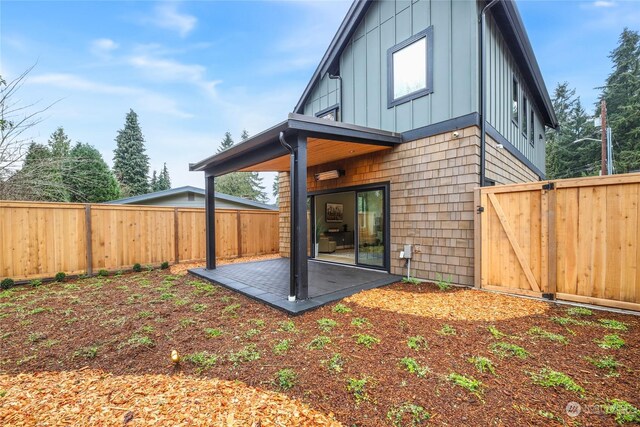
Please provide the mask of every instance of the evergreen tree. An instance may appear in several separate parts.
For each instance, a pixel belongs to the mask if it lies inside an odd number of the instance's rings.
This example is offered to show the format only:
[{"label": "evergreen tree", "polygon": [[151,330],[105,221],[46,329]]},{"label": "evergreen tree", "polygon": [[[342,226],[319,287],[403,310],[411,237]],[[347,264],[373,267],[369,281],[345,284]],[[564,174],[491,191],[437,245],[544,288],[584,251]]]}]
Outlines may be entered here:
[{"label": "evergreen tree", "polygon": [[554,179],[598,174],[600,165],[599,156],[599,143],[588,138],[595,139],[596,131],[582,106],[579,98],[575,94],[575,89],[570,89],[568,82],[558,84],[554,92],[553,103],[560,128],[556,131],[551,130],[547,132],[546,174],[549,179]]},{"label": "evergreen tree", "polygon": [[272,188],[272,194],[276,201],[276,205],[280,204],[279,203],[279,175],[277,175],[274,180]]},{"label": "evergreen tree", "polygon": [[77,143],[69,152],[63,176],[65,184],[71,195],[71,202],[92,203],[98,203],[113,200],[120,198],[121,193],[119,184],[98,150],[89,144]]},{"label": "evergreen tree", "polygon": [[66,161],[66,158],[54,158],[49,147],[41,144],[31,143],[28,149],[21,169],[10,178],[10,183],[13,190],[12,199],[39,201],[64,202],[68,202],[70,198],[69,194],[63,182],[62,175],[62,170]]},{"label": "evergreen tree", "polygon": [[53,157],[56,158],[63,158],[68,156],[71,146],[71,141],[65,133],[63,127],[58,127],[50,137],[48,141],[49,148]]},{"label": "evergreen tree", "polygon": [[171,184],[168,169],[166,163],[164,163],[163,168],[160,173],[157,180],[157,190],[154,191],[160,191],[167,190],[171,189]]},{"label": "evergreen tree", "polygon": [[152,175],[150,182],[150,190],[151,192],[155,192],[158,191],[158,179],[156,170],[153,170]]},{"label": "evergreen tree", "polygon": [[225,132],[225,134],[224,138],[221,143],[220,147],[218,149],[218,153],[223,151],[229,148],[234,145],[234,141],[233,140],[230,132]]},{"label": "evergreen tree", "polygon": [[241,140],[244,141],[248,139],[249,138],[249,134],[247,130],[245,128],[242,132],[241,136]]},{"label": "evergreen tree", "polygon": [[[620,36],[618,46],[610,53],[609,57],[613,63],[613,71],[608,77],[601,96],[606,100],[607,108],[607,124],[612,130],[614,149],[614,164],[617,172],[621,173],[639,170],[640,166],[640,33],[625,28]],[[600,109],[598,105],[598,114]]]},{"label": "evergreen tree", "polygon": [[[261,202],[268,201],[262,183],[262,179],[257,172],[233,172],[222,176],[217,177],[215,182],[216,190],[222,193]],[[230,132],[226,132],[218,152],[220,152],[234,145]],[[248,132],[245,129],[240,137],[243,141],[249,138]]]},{"label": "evergreen tree", "polygon": [[134,196],[148,193],[149,187],[148,178],[149,168],[149,158],[145,153],[144,138],[138,122],[138,116],[132,109],[126,116],[124,128],[118,131],[118,134],[115,140],[117,145],[114,151],[114,164],[113,169],[116,177],[121,185],[124,193],[128,196]]}]

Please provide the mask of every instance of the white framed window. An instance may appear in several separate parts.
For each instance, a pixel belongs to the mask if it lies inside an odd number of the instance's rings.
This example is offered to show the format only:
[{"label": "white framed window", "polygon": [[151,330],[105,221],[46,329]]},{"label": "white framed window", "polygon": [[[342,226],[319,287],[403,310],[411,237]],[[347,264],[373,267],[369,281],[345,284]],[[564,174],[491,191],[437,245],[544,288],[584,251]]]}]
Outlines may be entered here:
[{"label": "white framed window", "polygon": [[387,66],[388,108],[392,107],[433,92],[433,28],[432,26],[387,50]]}]

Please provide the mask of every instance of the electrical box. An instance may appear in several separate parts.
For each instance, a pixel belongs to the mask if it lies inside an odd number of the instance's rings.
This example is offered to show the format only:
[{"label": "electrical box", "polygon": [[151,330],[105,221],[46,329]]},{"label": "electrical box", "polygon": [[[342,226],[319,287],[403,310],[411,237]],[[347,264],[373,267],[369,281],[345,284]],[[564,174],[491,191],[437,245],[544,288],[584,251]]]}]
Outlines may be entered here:
[{"label": "electrical box", "polygon": [[405,250],[401,251],[401,257],[407,259],[411,259],[412,257],[412,245],[404,245],[404,249]]}]

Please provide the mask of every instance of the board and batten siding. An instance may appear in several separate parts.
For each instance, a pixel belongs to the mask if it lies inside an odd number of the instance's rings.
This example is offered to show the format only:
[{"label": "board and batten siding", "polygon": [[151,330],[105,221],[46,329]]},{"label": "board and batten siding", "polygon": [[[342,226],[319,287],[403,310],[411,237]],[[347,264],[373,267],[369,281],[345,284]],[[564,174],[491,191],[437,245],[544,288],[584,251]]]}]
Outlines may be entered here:
[{"label": "board and batten siding", "polygon": [[[384,0],[373,2],[339,59],[343,90],[340,120],[348,123],[396,132],[403,132],[468,114],[477,110],[478,95],[477,84],[477,11],[475,1],[420,0],[416,1]],[[424,30],[433,25],[433,93],[427,95],[387,109],[387,49]],[[338,103],[340,98],[339,82],[325,75],[312,91],[304,109],[304,114],[314,116],[320,111]]]},{"label": "board and batten siding", "polygon": [[[545,172],[545,128],[538,109],[532,102],[531,90],[527,86],[519,70],[503,36],[492,17],[488,15],[487,22],[486,59],[487,91],[487,122],[492,126],[508,141],[513,145],[532,163],[541,171]],[[523,94],[528,99],[527,115],[532,107],[535,113],[534,128],[534,145],[530,144],[528,137],[524,136],[522,132],[523,108]],[[512,93],[514,76],[520,85],[519,106],[520,124],[516,126],[512,119]],[[538,138],[542,134],[542,139]]]}]

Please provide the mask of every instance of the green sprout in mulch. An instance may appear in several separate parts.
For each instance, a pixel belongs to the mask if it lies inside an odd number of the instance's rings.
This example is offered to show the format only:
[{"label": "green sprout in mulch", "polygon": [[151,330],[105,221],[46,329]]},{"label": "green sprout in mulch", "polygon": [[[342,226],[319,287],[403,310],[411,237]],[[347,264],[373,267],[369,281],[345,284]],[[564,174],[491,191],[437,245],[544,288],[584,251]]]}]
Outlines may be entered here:
[{"label": "green sprout in mulch", "polygon": [[33,332],[28,335],[28,341],[31,343],[36,343],[42,341],[46,339],[46,335],[42,333],[38,332]]},{"label": "green sprout in mulch", "polygon": [[67,275],[63,272],[57,272],[55,276],[55,281],[58,282],[62,282],[65,280],[66,276]]},{"label": "green sprout in mulch", "polygon": [[345,305],[341,303],[337,304],[331,310],[335,313],[348,313],[352,311],[352,309]]},{"label": "green sprout in mulch", "polygon": [[216,365],[218,361],[219,357],[217,355],[208,353],[207,351],[198,352],[185,355],[183,359],[187,362],[190,362],[198,367],[198,372],[202,372],[203,370],[208,369]]},{"label": "green sprout in mulch", "polygon": [[241,306],[242,305],[238,303],[234,303],[227,306],[222,310],[222,314],[226,316],[233,317],[237,317],[238,315],[237,311]]},{"label": "green sprout in mulch", "polygon": [[406,427],[410,426],[412,427],[420,425],[427,422],[432,416],[421,406],[407,402],[390,408],[386,415],[387,420],[395,427]]},{"label": "green sprout in mulch", "polygon": [[451,287],[452,278],[450,275],[446,277],[443,277],[441,273],[436,273],[436,285],[440,291],[446,291],[452,288]]},{"label": "green sprout in mulch", "polygon": [[307,346],[308,349],[318,350],[322,349],[327,345],[331,343],[331,339],[329,337],[325,336],[316,336]]},{"label": "green sprout in mulch", "polygon": [[241,363],[248,362],[260,359],[261,355],[254,344],[251,344],[247,346],[236,352],[231,352],[228,357],[228,360],[236,366]]},{"label": "green sprout in mulch", "polygon": [[223,333],[223,331],[221,329],[217,328],[205,328],[204,331],[207,338],[215,338],[220,337]]},{"label": "green sprout in mulch", "polygon": [[567,308],[567,313],[571,316],[590,316],[594,313],[591,310],[583,307],[572,307],[568,309]]},{"label": "green sprout in mulch", "polygon": [[143,347],[150,348],[155,346],[153,339],[147,336],[136,333],[125,342],[120,344],[118,347],[119,349],[123,347],[128,346],[134,348],[139,347]]},{"label": "green sprout in mulch", "polygon": [[537,373],[529,373],[533,383],[545,387],[562,387],[569,391],[578,393],[582,396],[585,392],[584,388],[576,383],[572,378],[565,374],[548,368],[543,368]]},{"label": "green sprout in mulch", "polygon": [[402,280],[403,283],[406,283],[410,284],[415,285],[421,284],[422,282],[420,279],[414,278],[403,277]]},{"label": "green sprout in mulch", "polygon": [[559,324],[563,326],[571,325],[580,326],[589,326],[594,324],[593,322],[586,320],[581,320],[570,317],[551,317],[550,320],[555,323]]},{"label": "green sprout in mulch", "polygon": [[562,335],[553,333],[545,330],[537,326],[536,326],[529,329],[528,333],[537,337],[543,338],[554,342],[558,342],[564,344],[568,344],[567,338]]},{"label": "green sprout in mulch", "polygon": [[453,372],[448,375],[447,379],[457,385],[465,389],[478,397],[480,397],[482,393],[482,389],[483,385],[480,381],[470,377]]},{"label": "green sprout in mulch", "polygon": [[625,345],[625,341],[621,337],[616,334],[612,334],[604,336],[602,340],[594,340],[598,345],[600,347],[606,349],[620,349]]},{"label": "green sprout in mulch", "polygon": [[290,349],[291,345],[291,341],[288,339],[283,339],[275,344],[273,348],[273,352],[276,354],[282,354],[286,352]]},{"label": "green sprout in mulch", "polygon": [[523,359],[527,358],[530,354],[525,349],[517,345],[505,342],[496,342],[491,347],[491,351],[500,356],[501,357],[517,357]]},{"label": "green sprout in mulch", "polygon": [[366,376],[362,376],[361,378],[349,378],[347,381],[347,391],[353,394],[357,404],[370,399],[369,395],[367,391],[369,389],[373,386],[373,382],[370,377]]},{"label": "green sprout in mulch", "polygon": [[195,303],[197,304],[193,304],[191,308],[197,313],[201,313],[205,311],[208,307],[208,305],[200,303]]},{"label": "green sprout in mulch", "polygon": [[335,320],[327,318],[322,318],[317,320],[317,323],[319,327],[322,331],[326,333],[331,332],[332,329],[338,325],[338,324]]},{"label": "green sprout in mulch", "polygon": [[617,330],[622,331],[627,331],[628,329],[627,324],[623,322],[611,319],[607,319],[601,318],[603,319],[598,319],[599,324],[603,327],[609,329]]},{"label": "green sprout in mulch", "polygon": [[336,373],[340,373],[344,367],[345,361],[341,354],[337,353],[334,353],[331,358],[327,360],[323,360],[321,363],[327,367],[331,371]]},{"label": "green sprout in mulch", "polygon": [[249,339],[261,334],[261,330],[256,328],[251,328],[245,332],[244,336]]},{"label": "green sprout in mulch", "polygon": [[428,349],[428,343],[426,339],[422,336],[418,335],[417,336],[413,336],[408,338],[407,341],[407,345],[410,349],[415,350]]},{"label": "green sprout in mulch", "polygon": [[487,372],[496,375],[495,368],[492,361],[489,358],[481,356],[473,356],[468,359],[469,362],[473,364],[480,373],[484,373]]},{"label": "green sprout in mulch", "polygon": [[276,374],[276,383],[280,388],[284,390],[288,390],[295,386],[297,382],[297,375],[293,369],[286,368],[279,370]]},{"label": "green sprout in mulch", "polygon": [[491,325],[487,327],[488,330],[495,339],[501,339],[507,336],[507,335],[496,328],[495,326]]},{"label": "green sprout in mulch", "polygon": [[607,404],[601,405],[607,415],[614,415],[616,422],[621,425],[628,423],[640,423],[640,409],[623,400],[616,399],[607,400]]},{"label": "green sprout in mulch", "polygon": [[370,327],[372,326],[371,322],[366,318],[362,317],[358,317],[353,319],[352,318],[351,325],[358,327],[356,328],[361,328]]},{"label": "green sprout in mulch", "polygon": [[42,285],[43,284],[42,280],[38,279],[34,279],[29,282],[32,287],[38,287]]},{"label": "green sprout in mulch", "polygon": [[76,350],[73,354],[73,358],[80,357],[88,359],[92,359],[96,357],[98,353],[99,347],[100,346],[95,345],[94,346],[90,346],[82,347]]},{"label": "green sprout in mulch", "polygon": [[437,333],[444,336],[450,336],[455,335],[457,334],[456,330],[453,326],[446,324],[441,327],[441,328]]},{"label": "green sprout in mulch", "polygon": [[405,357],[400,360],[400,364],[404,369],[410,373],[415,374],[421,378],[431,371],[427,366],[422,366],[414,359],[409,357]]},{"label": "green sprout in mulch", "polygon": [[356,344],[361,345],[369,349],[373,347],[373,345],[378,344],[380,343],[380,339],[376,337],[366,334],[358,334],[354,336],[356,339]]},{"label": "green sprout in mulch", "polygon": [[296,328],[294,322],[290,320],[286,320],[288,321],[283,321],[279,323],[279,330],[285,332],[295,332]]},{"label": "green sprout in mulch", "polygon": [[210,283],[209,283],[196,280],[187,282],[187,284],[194,287],[195,291],[194,293],[198,294],[202,294],[209,295],[217,292],[219,288],[214,285]]},{"label": "green sprout in mulch", "polygon": [[593,365],[600,369],[608,370],[610,372],[606,375],[610,377],[619,376],[617,370],[621,365],[614,357],[610,356],[599,358],[594,358],[586,356],[584,358]]},{"label": "green sprout in mulch", "polygon": [[265,321],[261,319],[250,319],[249,322],[250,323],[254,325],[257,328],[261,329],[265,327]]},{"label": "green sprout in mulch", "polygon": [[160,295],[160,300],[165,301],[167,301],[174,298],[175,296],[175,294],[169,292],[165,292]]},{"label": "green sprout in mulch", "polygon": [[147,318],[152,317],[154,313],[151,311],[147,310],[143,310],[137,314],[137,316],[139,319],[143,319]]},{"label": "green sprout in mulch", "polygon": [[179,326],[182,328],[186,328],[190,326],[192,326],[196,324],[196,322],[194,319],[190,318],[184,318],[179,321]]}]

